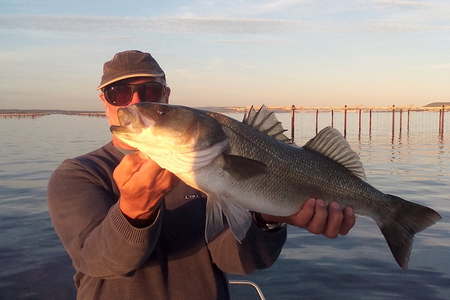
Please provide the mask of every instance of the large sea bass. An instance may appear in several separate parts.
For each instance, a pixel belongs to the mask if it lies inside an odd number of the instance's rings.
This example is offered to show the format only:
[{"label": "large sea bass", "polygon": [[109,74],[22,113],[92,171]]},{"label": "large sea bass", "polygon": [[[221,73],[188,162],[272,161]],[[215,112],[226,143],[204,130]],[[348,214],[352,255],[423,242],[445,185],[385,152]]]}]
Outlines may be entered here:
[{"label": "large sea bass", "polygon": [[328,202],[336,201],[343,206],[352,206],[356,213],[373,218],[380,228],[398,264],[403,268],[407,267],[414,234],[428,227],[440,219],[439,214],[430,208],[407,201],[393,195],[385,194],[373,187],[364,180],[364,170],[357,154],[353,152],[344,137],[335,129],[327,127],[302,147],[290,144],[274,114],[263,108],[258,111],[252,109],[242,122],[217,113],[181,106],[153,103],[140,103],[119,110],[118,115],[121,126],[112,126],[111,130],[114,135],[149,156],[162,167],[172,172],[187,184],[207,194],[206,240],[210,240],[224,229],[223,214],[237,240],[243,240],[251,224],[250,211],[279,216],[287,216],[297,212],[303,203],[310,197],[320,198]]}]

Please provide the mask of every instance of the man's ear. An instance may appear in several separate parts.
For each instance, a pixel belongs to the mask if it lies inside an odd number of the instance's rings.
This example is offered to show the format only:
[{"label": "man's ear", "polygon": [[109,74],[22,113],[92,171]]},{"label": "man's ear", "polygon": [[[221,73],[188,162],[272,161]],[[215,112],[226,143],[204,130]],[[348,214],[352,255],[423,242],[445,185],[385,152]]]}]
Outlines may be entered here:
[{"label": "man's ear", "polygon": [[169,102],[169,98],[171,91],[170,87],[166,86],[165,88],[164,95],[163,103],[167,103],[166,104]]}]

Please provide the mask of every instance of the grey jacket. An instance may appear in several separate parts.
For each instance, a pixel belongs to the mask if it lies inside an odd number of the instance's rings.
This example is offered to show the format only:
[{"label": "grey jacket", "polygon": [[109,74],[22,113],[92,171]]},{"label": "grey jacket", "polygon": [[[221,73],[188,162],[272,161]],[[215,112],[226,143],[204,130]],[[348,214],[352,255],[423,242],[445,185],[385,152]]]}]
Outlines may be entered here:
[{"label": "grey jacket", "polygon": [[270,267],[277,258],[286,239],[286,228],[284,227],[273,232],[266,232],[253,225],[241,245],[236,241],[229,230],[225,230],[218,237],[208,244],[204,241],[205,209],[206,200],[202,193],[181,182],[166,196],[154,224],[144,228],[133,227],[122,214],[117,204],[119,193],[112,176],[113,171],[124,155],[110,143],[97,150],[82,156],[64,161],[53,173],[48,186],[48,201],[50,215],[55,229],[71,259],[76,270],[74,279],[77,290],[77,299],[89,300],[112,299],[129,300],[152,299],[229,299],[228,285],[225,273],[248,274],[257,269]]}]

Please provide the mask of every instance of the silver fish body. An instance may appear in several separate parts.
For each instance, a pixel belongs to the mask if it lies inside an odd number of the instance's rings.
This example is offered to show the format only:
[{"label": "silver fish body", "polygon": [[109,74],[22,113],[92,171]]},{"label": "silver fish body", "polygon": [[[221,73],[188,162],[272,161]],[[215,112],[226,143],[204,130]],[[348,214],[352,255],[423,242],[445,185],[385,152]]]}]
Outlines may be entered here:
[{"label": "silver fish body", "polygon": [[[298,211],[303,202],[312,197],[320,198],[328,202],[336,201],[344,205],[353,207],[359,214],[373,216],[371,205],[374,198],[380,198],[383,194],[353,174],[340,164],[317,152],[301,147],[296,147],[275,139],[248,126],[242,126],[240,122],[216,113],[207,113],[220,122],[229,140],[230,148],[227,153],[237,156],[244,157],[256,161],[264,162],[266,168],[263,175],[249,177],[245,180],[240,180],[233,177],[233,186],[239,187],[236,192],[248,191],[255,198],[255,202],[251,203],[243,197],[242,204],[246,206],[253,211],[281,216],[288,216]],[[223,167],[222,160],[217,160],[208,167],[219,171]],[[218,171],[218,176],[225,176]],[[248,171],[243,168],[242,172]]]},{"label": "silver fish body", "polygon": [[120,126],[111,127],[113,134],[145,153],[163,167],[174,173],[186,183],[208,194],[207,209],[206,240],[210,240],[224,229],[223,214],[238,241],[244,239],[251,222],[250,211],[279,216],[288,216],[296,213],[309,197],[321,198],[329,203],[335,201],[344,206],[350,206],[359,214],[371,217],[379,226],[398,264],[403,268],[407,267],[414,234],[435,223],[441,217],[434,210],[379,191],[364,180],[364,171],[358,157],[338,131],[332,128],[326,128],[304,146],[300,147],[287,143],[281,127],[272,114],[266,110],[253,111],[241,122],[218,113],[197,110],[187,107],[150,103],[141,103],[119,111]]}]

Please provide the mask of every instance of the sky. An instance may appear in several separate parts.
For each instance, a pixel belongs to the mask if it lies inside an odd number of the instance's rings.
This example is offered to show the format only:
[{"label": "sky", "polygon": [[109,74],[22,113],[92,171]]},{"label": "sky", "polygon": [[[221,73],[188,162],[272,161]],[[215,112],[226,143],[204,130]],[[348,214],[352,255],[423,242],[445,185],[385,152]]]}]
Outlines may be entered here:
[{"label": "sky", "polygon": [[388,106],[424,105],[434,101],[450,101],[450,0],[278,0],[270,1],[266,0],[120,1],[0,0],[0,109],[58,109],[103,110],[96,88],[101,77],[103,63],[112,58],[116,52],[132,49],[150,52],[164,68],[171,91],[171,103],[193,106],[241,106],[265,104],[271,106],[341,106],[345,105]]}]

